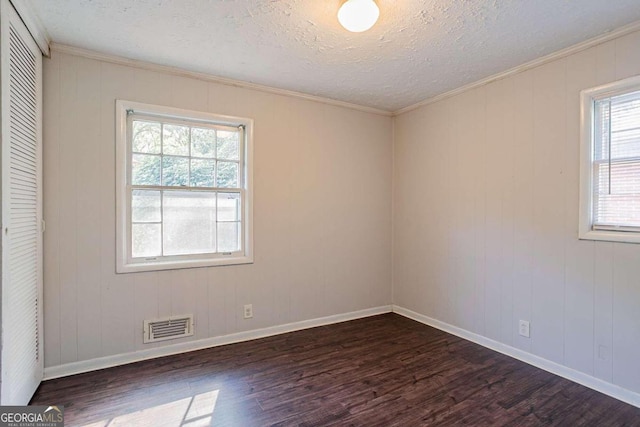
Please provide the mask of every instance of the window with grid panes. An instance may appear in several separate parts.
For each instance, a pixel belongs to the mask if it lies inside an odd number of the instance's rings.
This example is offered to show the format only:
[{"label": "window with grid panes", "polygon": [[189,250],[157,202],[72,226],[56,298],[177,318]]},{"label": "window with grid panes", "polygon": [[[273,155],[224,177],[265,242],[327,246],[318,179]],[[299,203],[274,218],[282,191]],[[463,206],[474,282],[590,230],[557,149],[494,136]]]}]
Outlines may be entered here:
[{"label": "window with grid panes", "polygon": [[580,237],[587,239],[616,241],[640,243],[640,78],[632,78],[588,90],[582,91],[582,117],[583,121],[581,177],[582,183],[581,202]]},{"label": "window with grid panes", "polygon": [[120,137],[118,143],[119,186],[118,193],[119,243],[118,272],[141,271],[245,263],[251,262],[250,164],[248,160],[251,152],[251,120],[135,103],[118,101]]}]

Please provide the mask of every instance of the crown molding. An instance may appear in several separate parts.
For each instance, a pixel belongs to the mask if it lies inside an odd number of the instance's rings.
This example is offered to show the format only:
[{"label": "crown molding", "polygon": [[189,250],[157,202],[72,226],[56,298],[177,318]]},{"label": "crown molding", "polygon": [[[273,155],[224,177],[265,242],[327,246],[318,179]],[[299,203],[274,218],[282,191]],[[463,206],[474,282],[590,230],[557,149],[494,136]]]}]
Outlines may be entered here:
[{"label": "crown molding", "polygon": [[[389,111],[324,97],[258,84],[186,70],[175,67],[146,62],[62,44],[50,43],[50,49],[59,52],[117,64],[182,76],[242,88],[250,89],[273,94],[297,98],[384,116],[397,116],[425,106],[508,77],[540,66],[640,30],[640,20],[593,38],[533,60],[510,69],[432,97],[395,111]],[[42,50],[42,43],[48,43],[48,37],[44,29],[41,25],[43,38],[36,39]],[[31,25],[40,25],[36,17],[36,24]],[[17,4],[24,4],[11,0]],[[27,16],[36,16],[32,14]]]},{"label": "crown molding", "polygon": [[253,90],[311,101],[389,117],[394,114],[390,111],[384,110],[304,93],[222,77],[216,76],[210,74],[186,70],[175,67],[157,64],[123,57],[99,52],[53,42],[50,46],[51,50],[57,52],[131,67],[197,79],[209,82]]},{"label": "crown molding", "polygon": [[502,72],[438,95],[417,103],[400,109],[393,112],[393,116],[397,116],[419,108],[454,96],[467,91],[522,72],[562,58],[626,35],[640,30],[640,21],[635,22],[608,32],[601,35],[544,56]]},{"label": "crown molding", "polygon": [[29,31],[34,40],[37,44],[44,56],[50,56],[50,38],[46,29],[41,22],[38,16],[32,6],[30,0],[9,0]]}]

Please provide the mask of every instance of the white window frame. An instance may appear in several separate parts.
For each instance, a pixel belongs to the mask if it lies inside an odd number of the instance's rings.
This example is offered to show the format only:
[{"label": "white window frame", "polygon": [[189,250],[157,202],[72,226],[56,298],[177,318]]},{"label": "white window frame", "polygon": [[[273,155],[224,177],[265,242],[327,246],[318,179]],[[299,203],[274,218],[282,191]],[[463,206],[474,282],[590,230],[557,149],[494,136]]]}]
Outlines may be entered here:
[{"label": "white window frame", "polygon": [[[252,201],[253,175],[253,119],[228,116],[122,100],[116,100],[116,273],[125,273],[214,266],[245,264],[253,263],[253,205]],[[140,114],[154,116],[169,120],[181,120],[192,124],[202,123],[221,126],[244,127],[244,141],[241,141],[239,174],[241,174],[241,208],[242,248],[239,252],[170,256],[151,258],[131,258],[131,221],[128,174],[130,167],[131,151],[128,130],[128,115],[130,111]]]},{"label": "white window frame", "polygon": [[640,243],[640,232],[628,230],[602,229],[593,229],[593,159],[595,128],[594,106],[596,101],[601,99],[633,92],[640,91],[640,76],[637,76],[581,91],[581,135],[580,158],[580,194],[579,239],[633,243]]}]

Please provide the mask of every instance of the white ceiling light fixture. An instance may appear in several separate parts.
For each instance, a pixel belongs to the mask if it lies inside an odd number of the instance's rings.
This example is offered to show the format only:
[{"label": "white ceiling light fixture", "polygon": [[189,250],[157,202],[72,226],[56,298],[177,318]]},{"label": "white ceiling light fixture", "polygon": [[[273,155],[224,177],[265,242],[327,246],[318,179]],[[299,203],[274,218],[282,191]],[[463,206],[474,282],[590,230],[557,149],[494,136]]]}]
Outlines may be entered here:
[{"label": "white ceiling light fixture", "polygon": [[338,20],[344,28],[351,32],[364,32],[371,28],[378,20],[380,12],[378,7],[374,0],[347,0],[340,8],[338,12]]}]

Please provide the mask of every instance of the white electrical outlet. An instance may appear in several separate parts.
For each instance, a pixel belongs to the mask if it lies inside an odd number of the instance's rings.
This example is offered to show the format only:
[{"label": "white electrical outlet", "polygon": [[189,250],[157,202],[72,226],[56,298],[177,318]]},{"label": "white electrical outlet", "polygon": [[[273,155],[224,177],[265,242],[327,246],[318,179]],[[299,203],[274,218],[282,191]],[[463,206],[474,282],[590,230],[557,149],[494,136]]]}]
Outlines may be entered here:
[{"label": "white electrical outlet", "polygon": [[252,304],[247,304],[245,305],[244,306],[244,319],[249,319],[253,317],[253,313]]},{"label": "white electrical outlet", "polygon": [[519,335],[529,338],[530,336],[530,322],[525,320],[520,320],[519,323]]},{"label": "white electrical outlet", "polygon": [[603,345],[599,345],[598,350],[598,358],[602,360],[607,360],[608,358],[608,349],[607,347]]}]

